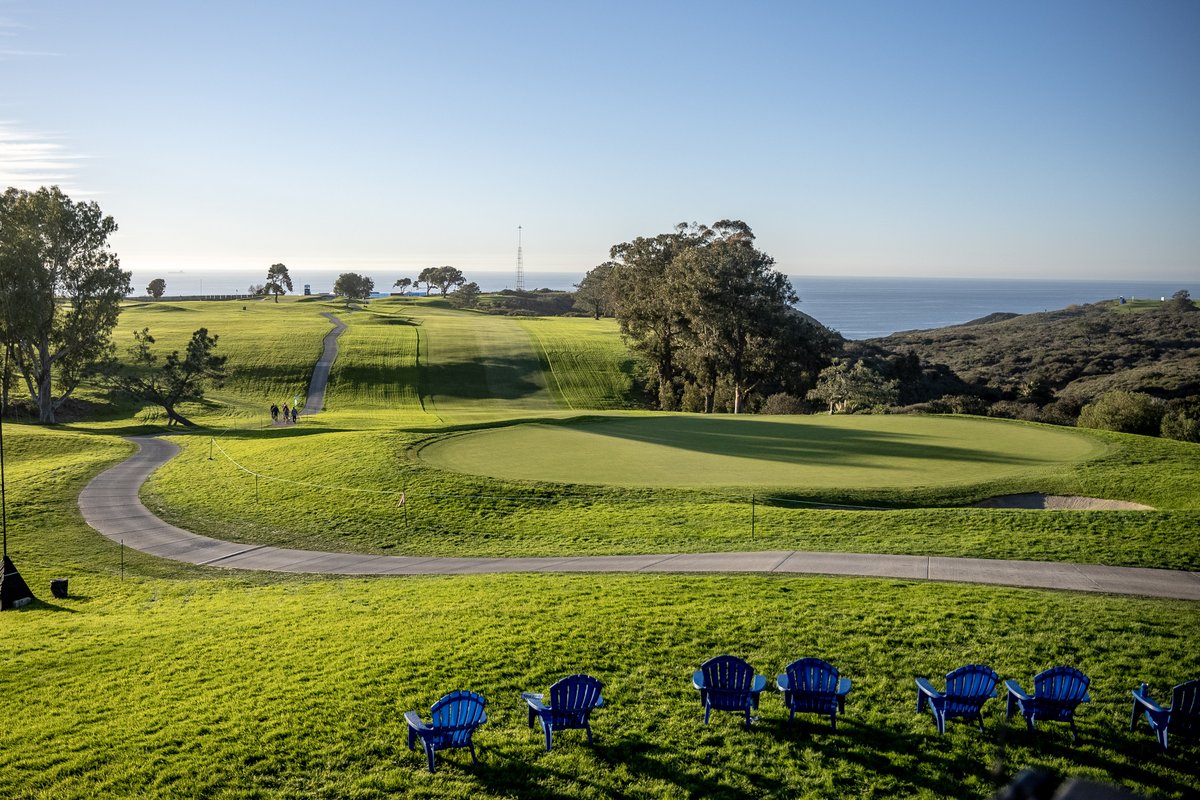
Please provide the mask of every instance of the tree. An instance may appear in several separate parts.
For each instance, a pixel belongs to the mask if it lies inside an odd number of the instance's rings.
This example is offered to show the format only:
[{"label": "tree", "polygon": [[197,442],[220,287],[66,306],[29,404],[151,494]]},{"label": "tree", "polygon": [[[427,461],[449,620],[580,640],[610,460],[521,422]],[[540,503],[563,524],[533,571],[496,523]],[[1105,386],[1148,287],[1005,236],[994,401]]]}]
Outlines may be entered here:
[{"label": "tree", "polygon": [[248,288],[248,294],[255,296],[264,296],[268,293],[264,284],[251,284]]},{"label": "tree", "polygon": [[1078,426],[1083,427],[1153,436],[1159,434],[1166,406],[1161,401],[1144,393],[1115,390],[1103,394],[1081,409],[1078,420]]},{"label": "tree", "polygon": [[406,278],[401,278],[395,281],[392,287],[398,287],[402,293],[406,293],[408,288],[414,284],[412,279],[405,277]]},{"label": "tree", "polygon": [[267,292],[275,296],[275,302],[278,303],[278,297],[293,289],[293,284],[286,266],[281,263],[277,263],[270,266],[268,270],[265,288]]},{"label": "tree", "polygon": [[212,351],[217,345],[217,336],[209,336],[206,328],[196,329],[188,344],[185,356],[181,357],[179,351],[173,351],[164,361],[161,367],[156,366],[158,359],[150,348],[155,342],[147,327],[134,334],[135,344],[130,348],[131,364],[116,371],[107,381],[110,385],[136,399],[161,406],[167,413],[168,425],[179,424],[193,428],[196,424],[180,414],[176,407],[183,402],[198,402],[203,399],[206,384],[212,382],[219,386],[225,375],[223,368],[227,357],[213,355]]},{"label": "tree", "polygon": [[613,311],[631,348],[649,361],[660,408],[673,411],[679,407],[680,387],[677,382],[679,375],[676,349],[688,322],[677,301],[665,293],[667,270],[677,254],[699,243],[697,227],[681,223],[670,233],[649,238],[639,237],[630,242],[614,245],[609,252],[614,265],[611,280],[622,289],[613,293]]},{"label": "tree", "polygon": [[616,266],[615,262],[610,261],[599,265],[588,272],[579,284],[575,285],[575,307],[589,313],[597,320],[609,312],[612,302],[612,295],[616,288],[612,286],[611,279]]},{"label": "tree", "polygon": [[445,296],[451,286],[462,286],[465,282],[465,277],[459,269],[449,266],[424,268],[417,279],[428,286],[426,294],[435,286],[439,288],[442,295]]},{"label": "tree", "polygon": [[374,289],[373,279],[351,272],[340,274],[335,283],[333,289],[335,295],[343,296],[349,299],[367,299]]},{"label": "tree", "polygon": [[146,290],[148,295],[156,299],[160,298],[165,294],[166,283],[164,279],[160,278],[155,278],[147,285]]},{"label": "tree", "polygon": [[815,389],[809,390],[808,399],[822,401],[828,404],[830,414],[840,411],[848,413],[861,409],[885,405],[895,402],[898,392],[898,381],[888,380],[859,361],[852,367],[845,360],[836,360],[833,364],[820,372]]},{"label": "tree", "polygon": [[791,306],[798,299],[787,277],[773,269],[774,260],[754,246],[754,236],[748,225],[739,221],[723,220],[703,229],[701,244],[684,250],[672,261],[667,277],[671,295],[677,298],[689,323],[684,337],[695,376],[705,390],[705,410],[711,414],[718,381],[728,383],[733,395],[733,414],[742,412],[747,394],[776,370],[780,357],[778,332],[795,321]]},{"label": "tree", "polygon": [[456,307],[465,308],[474,308],[478,303],[478,299],[481,292],[479,285],[475,282],[470,282],[460,287],[455,291],[450,294],[449,299]]},{"label": "tree", "polygon": [[58,187],[42,188],[34,192],[9,188],[0,199],[0,327],[31,397],[36,401],[41,423],[55,423],[56,412],[88,373],[111,353],[110,337],[120,311],[120,302],[130,290],[131,273],[120,270],[118,256],[109,250],[108,238],[118,229],[112,217],[104,216],[96,203],[73,202]]},{"label": "tree", "polygon": [[1164,305],[1165,310],[1176,313],[1183,313],[1195,311],[1196,307],[1190,296],[1190,292],[1184,288],[1173,293],[1171,297]]}]

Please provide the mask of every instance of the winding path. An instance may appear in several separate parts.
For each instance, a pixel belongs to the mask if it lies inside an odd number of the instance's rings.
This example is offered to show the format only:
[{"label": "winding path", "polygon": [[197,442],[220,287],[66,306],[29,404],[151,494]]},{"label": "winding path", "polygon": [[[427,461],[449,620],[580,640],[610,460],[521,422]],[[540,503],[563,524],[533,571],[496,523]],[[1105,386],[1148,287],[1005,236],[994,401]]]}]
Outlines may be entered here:
[{"label": "winding path", "polygon": [[[390,556],[326,552],[234,543],[202,536],[166,523],[142,505],[138,496],[140,487],[153,471],[176,455],[179,446],[158,436],[130,437],[139,449],[132,457],[94,477],[79,496],[79,507],[88,524],[106,537],[146,553],[192,564],[264,571],[350,575],[472,574],[514,572],[641,572],[652,573],[719,572],[845,575],[990,584],[1200,600],[1200,572],[1058,563],[900,555],[786,551],[523,558],[458,558]],[[337,349],[336,338],[346,326],[334,316],[326,314],[337,327],[326,336],[324,353],[314,372],[305,406],[314,414],[323,406],[324,390]]]}]

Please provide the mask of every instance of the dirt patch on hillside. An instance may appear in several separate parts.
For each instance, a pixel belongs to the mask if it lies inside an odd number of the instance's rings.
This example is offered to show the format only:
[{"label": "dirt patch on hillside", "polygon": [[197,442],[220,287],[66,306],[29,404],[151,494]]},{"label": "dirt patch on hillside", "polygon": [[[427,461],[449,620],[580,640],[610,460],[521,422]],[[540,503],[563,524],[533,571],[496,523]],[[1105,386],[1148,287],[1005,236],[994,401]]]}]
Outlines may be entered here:
[{"label": "dirt patch on hillside", "polygon": [[1000,496],[986,499],[972,505],[979,508],[1014,509],[1081,510],[1154,510],[1153,507],[1132,502],[1075,496],[1061,496],[1029,493]]}]

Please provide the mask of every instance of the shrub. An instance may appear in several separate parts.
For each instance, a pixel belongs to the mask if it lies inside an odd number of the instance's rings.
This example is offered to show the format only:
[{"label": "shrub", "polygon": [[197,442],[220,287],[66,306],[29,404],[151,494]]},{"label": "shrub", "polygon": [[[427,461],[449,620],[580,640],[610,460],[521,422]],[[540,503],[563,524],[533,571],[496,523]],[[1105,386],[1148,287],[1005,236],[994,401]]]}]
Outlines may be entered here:
[{"label": "shrub", "polygon": [[1160,431],[1163,437],[1180,441],[1200,443],[1200,414],[1196,410],[1178,409],[1172,409],[1163,415]]},{"label": "shrub", "polygon": [[1006,400],[1002,400],[993,404],[988,412],[988,416],[1029,421],[1036,421],[1039,417],[1039,410],[1037,404]]},{"label": "shrub", "polygon": [[1150,435],[1157,435],[1160,431],[1165,408],[1162,402],[1148,395],[1142,393],[1118,390],[1105,393],[1082,408],[1078,421],[1078,426],[1120,432]]},{"label": "shrub", "polygon": [[801,414],[806,412],[806,406],[803,400],[793,395],[785,393],[776,393],[767,397],[759,410],[760,414],[777,415]]}]

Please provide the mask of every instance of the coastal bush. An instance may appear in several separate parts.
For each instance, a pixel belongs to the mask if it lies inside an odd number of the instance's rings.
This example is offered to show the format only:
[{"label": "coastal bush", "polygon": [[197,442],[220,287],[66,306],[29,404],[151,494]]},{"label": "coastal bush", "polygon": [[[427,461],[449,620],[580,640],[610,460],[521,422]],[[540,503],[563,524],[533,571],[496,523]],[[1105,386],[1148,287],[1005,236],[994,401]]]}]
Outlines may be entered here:
[{"label": "coastal bush", "polygon": [[1179,408],[1170,410],[1163,415],[1160,432],[1163,437],[1186,442],[1200,442],[1200,412],[1195,408]]},{"label": "coastal bush", "polygon": [[1039,417],[1039,409],[1036,404],[1007,400],[1002,400],[992,404],[988,412],[988,416],[1029,421],[1037,421]]},{"label": "coastal bush", "polygon": [[1078,421],[1079,426],[1119,432],[1149,435],[1159,435],[1165,407],[1161,401],[1142,393],[1118,390],[1105,393],[1082,408]]},{"label": "coastal bush", "polygon": [[758,413],[769,415],[786,415],[807,413],[807,405],[802,399],[786,393],[776,393],[767,397]]}]

